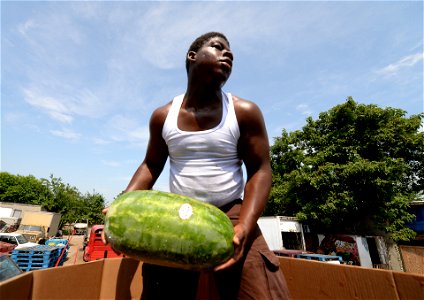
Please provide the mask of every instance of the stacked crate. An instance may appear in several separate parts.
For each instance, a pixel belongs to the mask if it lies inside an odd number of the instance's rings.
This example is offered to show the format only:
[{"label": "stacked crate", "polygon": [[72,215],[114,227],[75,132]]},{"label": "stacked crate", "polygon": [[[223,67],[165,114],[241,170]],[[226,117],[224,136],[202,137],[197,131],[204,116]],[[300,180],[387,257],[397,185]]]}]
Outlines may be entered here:
[{"label": "stacked crate", "polygon": [[52,239],[49,239],[45,241],[45,245],[52,246],[63,247],[67,246],[67,251],[70,247],[69,243],[67,239],[63,239],[56,238]]},{"label": "stacked crate", "polygon": [[[59,247],[43,245],[37,245],[37,246],[19,249],[16,249],[12,252],[11,257],[19,267],[21,270],[26,272],[29,271],[54,267],[61,254],[63,247]],[[66,257],[66,251],[60,260],[58,265],[62,265]]]}]

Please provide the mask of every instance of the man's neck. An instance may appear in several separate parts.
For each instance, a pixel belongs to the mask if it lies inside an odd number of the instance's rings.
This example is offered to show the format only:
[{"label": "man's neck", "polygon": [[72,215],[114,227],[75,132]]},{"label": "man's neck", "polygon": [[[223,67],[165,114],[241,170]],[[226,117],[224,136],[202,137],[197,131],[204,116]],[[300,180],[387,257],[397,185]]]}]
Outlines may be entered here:
[{"label": "man's neck", "polygon": [[222,92],[221,87],[214,86],[196,85],[191,85],[189,84],[186,92],[184,97],[185,107],[188,108],[200,109],[208,107],[213,106],[219,103],[220,104],[222,100]]}]

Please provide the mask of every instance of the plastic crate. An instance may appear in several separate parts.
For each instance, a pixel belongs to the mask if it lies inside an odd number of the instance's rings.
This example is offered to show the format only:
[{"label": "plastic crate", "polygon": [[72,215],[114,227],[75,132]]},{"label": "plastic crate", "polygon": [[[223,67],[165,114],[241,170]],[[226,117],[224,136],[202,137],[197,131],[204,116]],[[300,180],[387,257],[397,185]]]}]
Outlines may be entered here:
[{"label": "plastic crate", "polygon": [[[26,272],[28,271],[47,268],[54,267],[61,254],[63,247],[50,246],[46,245],[39,245],[37,246],[15,250],[14,250],[11,255],[12,260],[18,265],[21,270]],[[66,257],[66,251],[60,260],[59,265],[63,265],[63,263]]]},{"label": "plastic crate", "polygon": [[55,255],[59,253],[60,252],[60,248],[59,247],[55,247],[44,245],[39,245],[25,248],[15,249],[12,252],[12,256],[17,255],[23,256],[44,255]]},{"label": "plastic crate", "polygon": [[52,246],[64,247],[65,245],[69,250],[69,243],[67,239],[50,239],[45,241],[45,245]]}]

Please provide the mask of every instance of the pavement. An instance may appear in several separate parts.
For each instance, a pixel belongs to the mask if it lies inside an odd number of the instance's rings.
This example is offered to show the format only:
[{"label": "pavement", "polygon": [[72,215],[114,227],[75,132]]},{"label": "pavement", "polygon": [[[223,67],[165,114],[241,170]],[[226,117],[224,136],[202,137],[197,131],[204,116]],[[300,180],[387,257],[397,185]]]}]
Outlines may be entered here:
[{"label": "pavement", "polygon": [[68,239],[70,247],[68,251],[67,259],[65,261],[63,265],[65,266],[67,265],[84,264],[83,257],[83,245],[84,235],[72,235],[70,236],[63,236],[64,239]]}]

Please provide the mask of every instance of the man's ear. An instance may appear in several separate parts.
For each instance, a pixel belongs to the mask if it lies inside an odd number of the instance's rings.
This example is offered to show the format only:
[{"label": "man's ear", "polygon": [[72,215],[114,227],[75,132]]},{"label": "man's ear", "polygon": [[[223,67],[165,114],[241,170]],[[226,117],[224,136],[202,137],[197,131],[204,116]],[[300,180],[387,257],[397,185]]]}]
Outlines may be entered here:
[{"label": "man's ear", "polygon": [[198,54],[194,51],[189,51],[187,54],[187,59],[192,62],[196,60],[196,55]]}]

